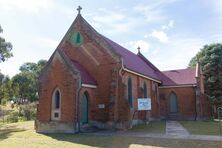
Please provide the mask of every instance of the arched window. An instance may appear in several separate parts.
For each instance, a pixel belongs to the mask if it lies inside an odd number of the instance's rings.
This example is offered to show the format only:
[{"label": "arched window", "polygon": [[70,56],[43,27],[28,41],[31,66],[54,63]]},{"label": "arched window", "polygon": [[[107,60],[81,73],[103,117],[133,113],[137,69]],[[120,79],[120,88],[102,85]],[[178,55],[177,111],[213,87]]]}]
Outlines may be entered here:
[{"label": "arched window", "polygon": [[177,101],[177,97],[175,93],[173,92],[171,92],[170,97],[170,112],[173,113],[178,112]]},{"label": "arched window", "polygon": [[128,85],[127,83],[128,89],[128,101],[130,105],[130,107],[133,107],[133,101],[132,88],[132,82],[131,78],[128,78]]},{"label": "arched window", "polygon": [[81,41],[81,37],[79,32],[78,31],[76,39],[76,43],[78,43],[78,45]]},{"label": "arched window", "polygon": [[52,97],[52,106],[51,111],[52,109],[51,114],[51,119],[54,120],[59,120],[61,115],[60,111],[61,107],[61,95],[59,90],[58,88],[54,90]]},{"label": "arched window", "polygon": [[60,94],[58,90],[57,90],[55,94],[55,109],[59,109],[60,107]]},{"label": "arched window", "polygon": [[145,82],[144,83],[143,87],[144,93],[144,98],[147,98],[148,97],[147,92],[147,86]]}]

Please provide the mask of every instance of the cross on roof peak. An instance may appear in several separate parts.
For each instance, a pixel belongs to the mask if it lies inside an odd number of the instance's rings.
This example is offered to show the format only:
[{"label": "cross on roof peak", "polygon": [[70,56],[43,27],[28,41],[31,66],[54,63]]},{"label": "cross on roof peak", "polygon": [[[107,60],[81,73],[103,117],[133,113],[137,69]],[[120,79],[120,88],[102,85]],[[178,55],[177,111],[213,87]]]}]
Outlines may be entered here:
[{"label": "cross on roof peak", "polygon": [[138,49],[138,53],[140,53],[140,49],[141,49],[139,45],[137,48]]},{"label": "cross on roof peak", "polygon": [[81,5],[80,7],[79,5],[77,9],[78,13],[79,15],[82,9]]}]

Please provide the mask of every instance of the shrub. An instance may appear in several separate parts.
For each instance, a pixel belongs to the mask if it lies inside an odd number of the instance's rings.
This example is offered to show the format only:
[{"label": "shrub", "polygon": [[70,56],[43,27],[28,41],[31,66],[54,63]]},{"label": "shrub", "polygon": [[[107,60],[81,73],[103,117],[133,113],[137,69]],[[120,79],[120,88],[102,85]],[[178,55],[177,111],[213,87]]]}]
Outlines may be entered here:
[{"label": "shrub", "polygon": [[36,118],[36,103],[29,103],[31,104],[20,105],[19,110],[19,116],[27,118],[25,119],[27,120],[31,120]]},{"label": "shrub", "polygon": [[2,105],[6,105],[7,101],[6,99],[2,99],[1,102]]},{"label": "shrub", "polygon": [[19,115],[18,111],[12,111],[12,113],[11,111],[7,117],[7,122],[18,122],[18,115]]}]

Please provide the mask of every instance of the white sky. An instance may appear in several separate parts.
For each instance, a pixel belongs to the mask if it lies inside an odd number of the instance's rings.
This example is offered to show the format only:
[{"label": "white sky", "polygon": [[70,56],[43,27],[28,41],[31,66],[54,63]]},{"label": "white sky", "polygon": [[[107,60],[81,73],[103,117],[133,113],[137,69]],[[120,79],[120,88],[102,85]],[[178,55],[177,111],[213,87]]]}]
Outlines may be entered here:
[{"label": "white sky", "polygon": [[14,57],[3,63],[0,63],[0,69],[2,73],[12,76],[19,72],[19,67],[26,62],[36,62],[41,59],[49,59],[49,58],[75,18],[77,14],[76,8],[80,5],[83,6],[82,15],[97,31],[134,52],[137,53],[137,46],[141,46],[141,52],[156,66],[161,70],[175,69],[182,68],[186,68],[190,60],[199,50],[203,45],[217,42],[221,43],[222,39],[222,0],[197,0],[193,1],[181,0],[142,0],[138,1],[132,0],[108,0],[104,1],[94,0],[68,0],[64,1],[58,0],[0,0],[0,24],[5,32],[0,35],[13,44],[13,51]]}]

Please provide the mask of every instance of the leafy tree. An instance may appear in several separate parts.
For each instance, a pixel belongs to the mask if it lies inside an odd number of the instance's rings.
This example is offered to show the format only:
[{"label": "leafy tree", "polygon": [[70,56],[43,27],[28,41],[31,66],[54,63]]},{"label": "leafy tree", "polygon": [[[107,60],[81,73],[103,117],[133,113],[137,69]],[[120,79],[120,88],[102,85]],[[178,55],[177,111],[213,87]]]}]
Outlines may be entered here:
[{"label": "leafy tree", "polygon": [[[13,56],[13,54],[11,52],[12,48],[12,44],[10,42],[6,42],[6,40],[0,36],[0,62],[3,62],[7,59]],[[0,25],[0,33],[4,32],[3,31]]]},{"label": "leafy tree", "polygon": [[207,45],[202,48],[193,59],[191,59],[189,66],[193,66],[198,60],[202,68],[203,74],[204,74],[205,92],[209,99],[211,103],[212,103],[217,106],[222,105],[222,44],[210,44],[212,45]]},{"label": "leafy tree", "polygon": [[36,79],[39,75],[42,69],[45,65],[47,62],[47,60],[40,60],[36,63],[38,64],[29,62],[23,64],[20,68],[20,71],[23,72],[29,72],[33,73],[36,77]]},{"label": "leafy tree", "polygon": [[5,76],[0,72],[0,105],[4,96],[3,91],[3,86],[2,88],[3,84],[3,81]]},{"label": "leafy tree", "polygon": [[198,54],[192,58],[189,63],[188,67],[193,68],[196,66],[198,59]]},{"label": "leafy tree", "polygon": [[37,69],[37,64],[36,63],[26,62],[28,63],[24,63],[22,66],[21,65],[19,70],[22,72],[35,72]]},{"label": "leafy tree", "polygon": [[32,101],[36,100],[37,95],[36,97],[37,88],[35,78],[32,73],[28,72],[22,72],[16,75],[12,78],[12,89],[13,87],[15,97],[18,98],[18,102],[22,103],[26,100]]},{"label": "leafy tree", "polygon": [[13,93],[11,87],[11,81],[9,77],[4,75],[0,73],[0,91],[1,89],[0,94],[0,105],[3,99],[5,100],[8,100],[12,98],[13,97]]},{"label": "leafy tree", "polygon": [[14,92],[15,97],[20,99],[18,101],[22,104],[24,100],[28,100],[32,102],[33,101],[37,100],[37,80],[40,73],[42,69],[47,62],[46,60],[40,60],[36,63],[34,63],[28,62],[23,64],[20,68],[20,73],[16,75],[12,78],[12,85]]}]

